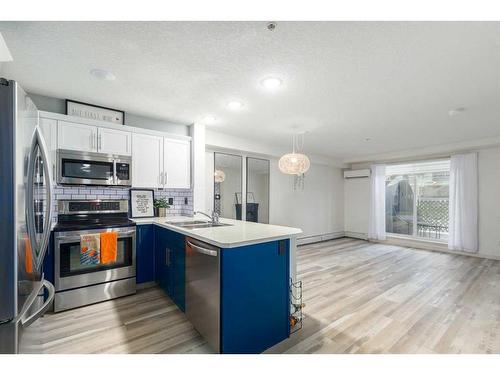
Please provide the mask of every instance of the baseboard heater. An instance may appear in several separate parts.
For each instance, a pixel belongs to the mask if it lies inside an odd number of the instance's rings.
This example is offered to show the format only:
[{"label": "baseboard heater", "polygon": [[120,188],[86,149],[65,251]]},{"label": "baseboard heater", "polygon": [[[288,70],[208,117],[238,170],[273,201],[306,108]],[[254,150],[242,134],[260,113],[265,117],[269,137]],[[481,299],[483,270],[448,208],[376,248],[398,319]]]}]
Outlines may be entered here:
[{"label": "baseboard heater", "polygon": [[338,231],[340,232],[336,232],[318,235],[309,236],[297,238],[297,245],[302,245],[319,242],[326,241],[338,238],[344,237],[344,232],[342,231]]},{"label": "baseboard heater", "polygon": [[368,236],[367,233],[355,232],[349,231],[345,231],[344,234],[345,237],[353,238],[357,239],[368,240]]}]

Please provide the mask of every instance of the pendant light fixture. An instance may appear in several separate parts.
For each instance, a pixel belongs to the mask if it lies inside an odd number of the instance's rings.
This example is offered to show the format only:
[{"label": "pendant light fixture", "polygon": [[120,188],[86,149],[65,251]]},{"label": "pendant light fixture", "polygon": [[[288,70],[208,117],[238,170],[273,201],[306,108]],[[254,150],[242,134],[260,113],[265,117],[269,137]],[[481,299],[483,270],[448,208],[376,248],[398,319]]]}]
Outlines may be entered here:
[{"label": "pendant light fixture", "polygon": [[[301,152],[303,147],[304,141],[304,133],[303,133],[293,135],[293,139],[292,152],[284,155],[279,159],[279,168],[282,173],[287,174],[299,176],[307,172],[310,167],[310,160],[306,155]],[[300,146],[298,141],[300,137]]]}]

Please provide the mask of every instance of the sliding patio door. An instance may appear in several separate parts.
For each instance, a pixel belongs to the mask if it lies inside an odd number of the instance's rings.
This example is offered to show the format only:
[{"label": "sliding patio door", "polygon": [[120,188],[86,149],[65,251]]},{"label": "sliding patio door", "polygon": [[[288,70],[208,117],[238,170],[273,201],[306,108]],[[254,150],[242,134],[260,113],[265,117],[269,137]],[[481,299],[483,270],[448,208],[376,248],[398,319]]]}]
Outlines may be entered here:
[{"label": "sliding patio door", "polygon": [[447,241],[448,235],[448,228],[449,180],[450,162],[448,158],[443,160],[387,165],[386,170],[386,233],[429,239],[439,241]]}]

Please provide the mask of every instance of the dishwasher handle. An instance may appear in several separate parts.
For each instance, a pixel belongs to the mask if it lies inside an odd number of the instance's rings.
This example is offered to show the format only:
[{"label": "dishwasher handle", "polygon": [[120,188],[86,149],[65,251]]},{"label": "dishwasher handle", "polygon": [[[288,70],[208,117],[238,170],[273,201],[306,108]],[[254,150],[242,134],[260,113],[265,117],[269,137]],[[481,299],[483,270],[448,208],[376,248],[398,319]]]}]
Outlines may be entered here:
[{"label": "dishwasher handle", "polygon": [[187,245],[192,249],[197,252],[206,255],[216,257],[218,256],[218,252],[215,250],[208,249],[197,245],[195,245],[188,240],[186,240]]}]

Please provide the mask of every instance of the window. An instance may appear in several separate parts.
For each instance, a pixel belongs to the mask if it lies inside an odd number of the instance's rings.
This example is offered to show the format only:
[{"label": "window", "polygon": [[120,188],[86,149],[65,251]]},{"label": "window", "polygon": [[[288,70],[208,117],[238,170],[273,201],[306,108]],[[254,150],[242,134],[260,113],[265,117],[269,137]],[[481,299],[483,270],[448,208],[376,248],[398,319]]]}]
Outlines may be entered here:
[{"label": "window", "polygon": [[444,241],[448,240],[448,211],[450,159],[444,160],[389,165],[386,166],[386,232],[401,235]]}]

